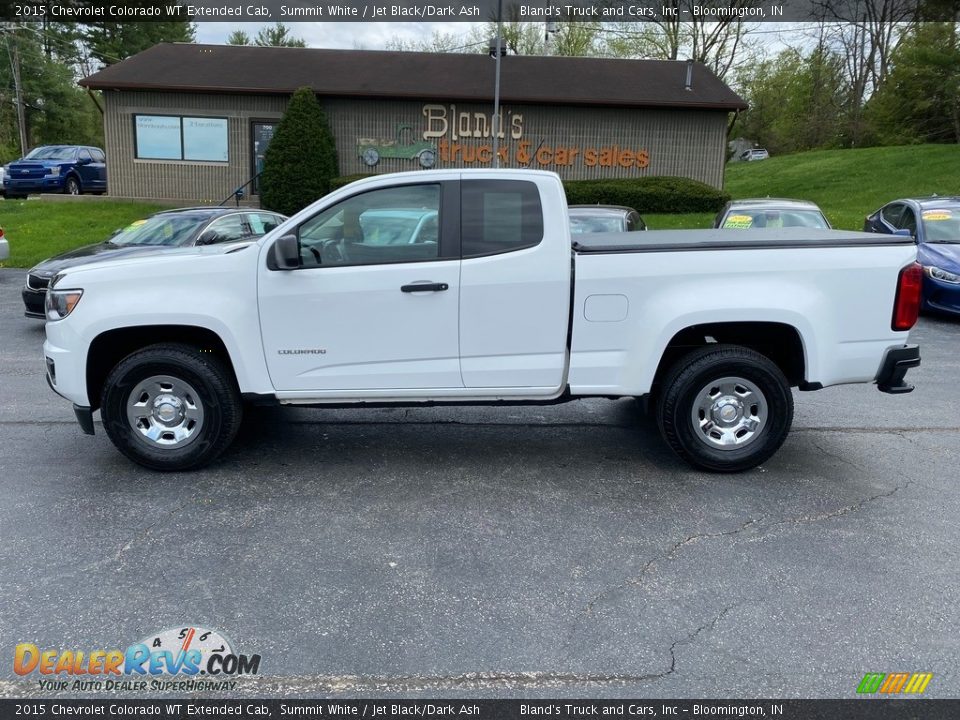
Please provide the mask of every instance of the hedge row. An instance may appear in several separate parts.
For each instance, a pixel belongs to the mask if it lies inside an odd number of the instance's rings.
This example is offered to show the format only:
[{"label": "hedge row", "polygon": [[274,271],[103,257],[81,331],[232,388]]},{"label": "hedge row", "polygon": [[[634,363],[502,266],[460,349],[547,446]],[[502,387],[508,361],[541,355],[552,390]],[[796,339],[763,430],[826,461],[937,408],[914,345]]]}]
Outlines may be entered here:
[{"label": "hedge row", "polygon": [[[634,208],[640,212],[653,214],[706,213],[716,213],[732,198],[729,194],[706,184],[686,178],[665,176],[655,176],[635,179],[590,180],[566,181],[564,185],[568,203],[572,205],[591,205],[595,204],[620,205]],[[356,174],[335,178],[331,182],[331,191],[352,182],[372,175]]]},{"label": "hedge row", "polygon": [[728,193],[697,181],[686,178],[665,176],[658,176],[635,179],[621,179],[568,181],[564,183],[568,203],[572,205],[593,204],[619,205],[631,207],[643,214],[713,213],[717,212],[732,198]]},{"label": "hedge row", "polygon": [[331,191],[336,190],[350,183],[369,177],[373,177],[375,174],[370,174],[358,173],[360,174],[355,174],[333,178],[330,183],[330,187]]}]

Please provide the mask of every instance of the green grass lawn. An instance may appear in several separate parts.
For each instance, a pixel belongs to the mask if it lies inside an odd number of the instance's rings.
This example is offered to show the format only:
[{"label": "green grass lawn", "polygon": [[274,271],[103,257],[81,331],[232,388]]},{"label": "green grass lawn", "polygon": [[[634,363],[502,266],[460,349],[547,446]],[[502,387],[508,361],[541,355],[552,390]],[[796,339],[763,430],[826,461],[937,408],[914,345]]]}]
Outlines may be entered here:
[{"label": "green grass lawn", "polygon": [[[960,145],[916,145],[845,150],[815,151],[777,157],[764,161],[748,163],[732,163],[727,166],[725,188],[734,199],[769,196],[811,200],[819,205],[835,228],[850,230],[862,230],[864,217],[888,202],[897,198],[934,194],[960,194]],[[711,226],[713,217],[701,214],[684,215],[643,215],[650,229],[702,228]]]},{"label": "green grass lawn", "polygon": [[27,200],[0,200],[0,225],[4,230],[10,246],[10,259],[0,262],[0,266],[28,268],[42,260],[76,247],[105,240],[117,229],[167,207],[149,203],[121,201],[47,201],[31,199]]},{"label": "green grass lawn", "polygon": [[728,166],[726,177],[726,188],[734,198],[780,196],[811,200],[822,208],[833,226],[843,229],[862,230],[864,217],[884,204],[898,198],[935,194],[960,194],[960,145],[916,145],[907,146],[807,152],[751,163],[735,163]]}]

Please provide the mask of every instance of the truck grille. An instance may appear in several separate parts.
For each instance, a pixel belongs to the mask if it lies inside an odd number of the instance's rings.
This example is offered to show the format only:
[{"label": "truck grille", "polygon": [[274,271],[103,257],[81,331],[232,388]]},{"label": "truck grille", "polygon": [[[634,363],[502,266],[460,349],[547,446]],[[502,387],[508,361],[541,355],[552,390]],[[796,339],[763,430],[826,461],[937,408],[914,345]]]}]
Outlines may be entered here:
[{"label": "truck grille", "polygon": [[43,290],[47,289],[51,278],[30,274],[28,274],[27,281],[27,287],[34,290]]}]

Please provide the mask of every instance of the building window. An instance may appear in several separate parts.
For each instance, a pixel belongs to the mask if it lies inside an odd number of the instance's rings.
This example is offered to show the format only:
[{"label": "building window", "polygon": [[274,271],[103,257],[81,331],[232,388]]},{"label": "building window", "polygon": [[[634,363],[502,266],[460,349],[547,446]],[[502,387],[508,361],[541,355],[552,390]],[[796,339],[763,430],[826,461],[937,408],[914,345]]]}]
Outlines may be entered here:
[{"label": "building window", "polygon": [[228,162],[228,122],[225,118],[156,115],[134,115],[136,159]]}]

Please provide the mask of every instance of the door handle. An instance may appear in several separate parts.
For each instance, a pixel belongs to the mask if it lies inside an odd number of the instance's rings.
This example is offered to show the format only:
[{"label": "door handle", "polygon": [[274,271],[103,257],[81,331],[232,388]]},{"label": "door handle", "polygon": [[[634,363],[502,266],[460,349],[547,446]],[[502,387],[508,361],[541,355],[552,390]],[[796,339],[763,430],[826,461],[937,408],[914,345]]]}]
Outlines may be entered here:
[{"label": "door handle", "polygon": [[449,286],[447,283],[415,283],[401,286],[401,291],[405,293],[424,292],[432,292],[448,290]]}]

